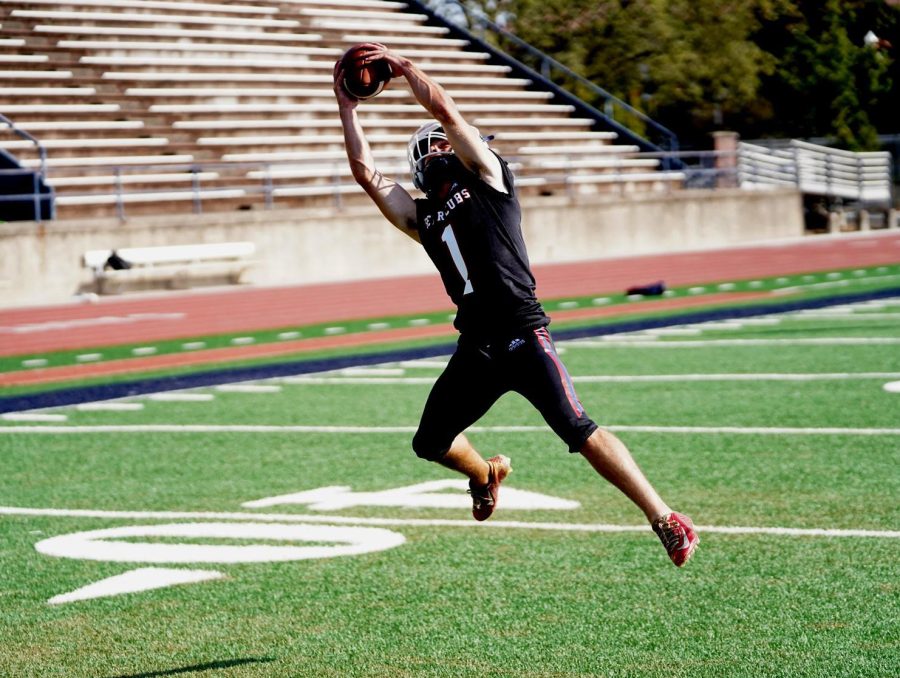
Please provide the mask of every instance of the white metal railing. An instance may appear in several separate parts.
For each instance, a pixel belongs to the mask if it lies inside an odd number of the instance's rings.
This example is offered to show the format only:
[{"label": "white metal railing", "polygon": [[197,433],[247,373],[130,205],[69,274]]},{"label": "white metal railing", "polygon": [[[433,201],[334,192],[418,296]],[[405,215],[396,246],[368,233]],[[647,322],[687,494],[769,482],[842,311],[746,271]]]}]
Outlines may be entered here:
[{"label": "white metal railing", "polygon": [[872,152],[860,153],[840,150],[792,139],[786,147],[776,148],[741,142],[738,149],[738,176],[740,187],[750,189],[762,189],[775,186],[795,186],[803,193],[865,204],[889,206],[892,202],[892,156],[886,152]]},{"label": "white metal railing", "polygon": [[[843,199],[871,203],[890,201],[890,154],[864,154],[830,153],[823,157],[802,146],[777,151],[744,142],[737,153],[726,151],[696,151],[641,153],[628,150],[620,154],[593,154],[570,146],[540,154],[521,153],[505,156],[516,174],[518,185],[575,196],[580,194],[584,185],[604,186],[603,192],[611,197],[630,194],[635,183],[656,186],[651,190],[667,192],[680,189],[777,188],[799,188],[808,193],[840,195]],[[319,158],[254,160],[228,162],[66,166],[66,174],[49,178],[50,185],[56,187],[56,204],[62,208],[91,207],[108,210],[124,221],[136,206],[158,203],[161,210],[201,213],[227,200],[243,205],[258,205],[266,210],[296,204],[297,199],[329,198],[335,208],[341,209],[347,196],[364,194],[352,179],[343,151],[323,152]],[[374,151],[383,170],[412,190],[403,153],[389,148]],[[664,171],[665,159],[677,159],[683,170]],[[855,162],[845,162],[852,155]]]},{"label": "white metal railing", "polygon": [[[255,204],[267,209],[284,206],[291,200],[316,197],[330,199],[336,209],[341,209],[346,196],[364,193],[353,180],[343,150],[331,157],[326,152],[318,159],[231,160],[227,162],[138,164],[120,165],[74,164],[65,166],[66,173],[49,177],[49,185],[56,187],[56,205],[60,208],[91,207],[108,210],[124,221],[136,205],[160,203],[160,210],[201,213],[222,200],[233,200],[248,205]],[[676,190],[683,187],[716,188],[716,176],[733,174],[733,170],[722,172],[713,166],[714,152],[701,153],[703,163],[692,171],[664,171],[660,169],[665,153],[625,153],[611,157],[598,157],[586,165],[585,154],[562,151],[551,158],[542,156],[512,155],[506,157],[517,176],[519,186],[544,187],[567,193],[578,193],[580,184],[612,185],[607,192],[625,194],[634,183],[657,183],[657,190]],[[374,152],[382,169],[412,190],[404,153],[386,149]]]}]

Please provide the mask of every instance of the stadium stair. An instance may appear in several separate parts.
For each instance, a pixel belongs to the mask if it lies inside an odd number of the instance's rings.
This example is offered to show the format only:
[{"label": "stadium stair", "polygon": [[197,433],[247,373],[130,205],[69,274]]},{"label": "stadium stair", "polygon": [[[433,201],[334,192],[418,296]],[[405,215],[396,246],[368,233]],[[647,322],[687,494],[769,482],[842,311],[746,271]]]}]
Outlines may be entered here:
[{"label": "stadium stair", "polygon": [[[363,204],[368,200],[349,176],[331,84],[332,64],[350,44],[374,39],[415,60],[449,90],[469,120],[495,139],[491,144],[513,164],[524,193],[558,195],[669,190],[680,187],[683,174],[659,170],[659,161],[634,157],[644,147],[614,132],[598,130],[596,116],[522,70],[418,5],[383,0],[249,0],[241,4],[163,0],[1,0],[0,11],[0,112],[40,140],[47,151],[48,184],[56,190],[57,217],[130,216],[155,213]],[[361,106],[360,113],[377,159],[406,183],[405,146],[409,133],[425,119],[404,81],[396,79],[380,97]],[[37,170],[41,161],[31,145],[6,132],[0,135],[0,148],[16,156],[23,167]]]}]

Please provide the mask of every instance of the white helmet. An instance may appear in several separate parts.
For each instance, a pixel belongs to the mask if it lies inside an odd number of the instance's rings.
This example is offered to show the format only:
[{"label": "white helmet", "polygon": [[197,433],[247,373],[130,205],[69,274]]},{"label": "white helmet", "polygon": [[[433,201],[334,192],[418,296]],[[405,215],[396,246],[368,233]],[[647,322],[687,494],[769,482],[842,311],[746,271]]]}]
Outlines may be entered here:
[{"label": "white helmet", "polygon": [[412,136],[408,144],[408,159],[413,180],[414,186],[424,191],[424,161],[428,158],[439,156],[453,155],[451,151],[431,151],[432,144],[438,141],[448,141],[447,136],[440,124],[436,122],[429,122],[422,125]]}]

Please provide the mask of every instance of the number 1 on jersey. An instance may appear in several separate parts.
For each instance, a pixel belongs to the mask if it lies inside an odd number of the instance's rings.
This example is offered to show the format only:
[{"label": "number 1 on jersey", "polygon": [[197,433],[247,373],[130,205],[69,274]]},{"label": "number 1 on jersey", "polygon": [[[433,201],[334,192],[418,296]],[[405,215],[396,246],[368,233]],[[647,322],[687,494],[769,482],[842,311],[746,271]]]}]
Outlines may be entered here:
[{"label": "number 1 on jersey", "polygon": [[448,225],[442,233],[441,238],[446,244],[449,250],[454,263],[465,283],[463,294],[464,296],[473,292],[473,287],[468,275],[468,271],[457,241],[451,225]]}]

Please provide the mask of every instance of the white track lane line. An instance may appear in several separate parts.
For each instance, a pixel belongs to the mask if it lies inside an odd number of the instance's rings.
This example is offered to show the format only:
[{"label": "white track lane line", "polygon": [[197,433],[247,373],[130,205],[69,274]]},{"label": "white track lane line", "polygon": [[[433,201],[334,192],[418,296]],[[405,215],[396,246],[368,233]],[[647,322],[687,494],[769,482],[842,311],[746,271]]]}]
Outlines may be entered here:
[{"label": "white track lane line", "polygon": [[[301,434],[412,434],[417,430],[417,426],[382,426],[272,425],[200,425],[150,424],[146,425],[102,425],[68,426],[37,425],[29,426],[0,426],[0,434],[89,434],[112,433],[278,433]],[[615,432],[643,432],[648,433],[768,435],[836,435],[859,436],[900,436],[900,428],[780,427],[690,426],[607,425],[602,428]],[[526,426],[475,426],[467,428],[467,433],[553,433],[547,426]]]},{"label": "white track lane line", "polygon": [[[494,529],[502,528],[581,532],[648,532],[651,528],[647,525],[579,524],[545,522],[506,521],[498,520],[478,522],[472,520],[432,519],[399,519],[360,517],[286,514],[265,514],[230,512],[190,512],[77,510],[0,506],[0,515],[150,520],[220,520],[267,522],[334,524],[410,527],[428,527],[437,526]],[[696,530],[705,533],[740,534],[755,534],[800,537],[845,537],[900,538],[900,531],[885,530],[730,526],[707,526],[697,525]]]},{"label": "white track lane line", "polygon": [[90,318],[48,321],[6,326],[0,326],[0,334],[31,334],[47,332],[57,332],[81,328],[129,324],[137,322],[155,322],[170,320],[182,320],[187,314],[180,313],[134,313],[123,316],[106,316]]}]

